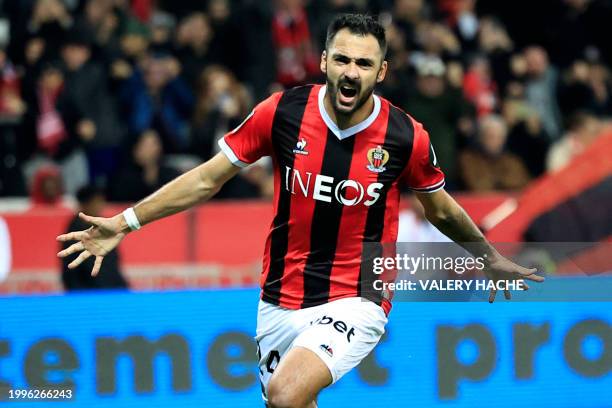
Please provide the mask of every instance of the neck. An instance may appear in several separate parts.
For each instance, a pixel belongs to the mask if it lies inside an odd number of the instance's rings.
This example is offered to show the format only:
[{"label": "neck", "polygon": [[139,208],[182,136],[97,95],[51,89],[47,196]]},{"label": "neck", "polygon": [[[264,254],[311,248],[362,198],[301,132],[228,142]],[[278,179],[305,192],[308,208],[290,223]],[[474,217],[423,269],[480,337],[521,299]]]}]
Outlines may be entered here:
[{"label": "neck", "polygon": [[330,95],[327,87],[324,99],[324,107],[329,116],[338,127],[339,129],[343,130],[356,125],[362,122],[372,113],[374,106],[374,100],[373,95],[370,95],[367,101],[362,106],[352,113],[348,114],[337,113],[333,106]]}]

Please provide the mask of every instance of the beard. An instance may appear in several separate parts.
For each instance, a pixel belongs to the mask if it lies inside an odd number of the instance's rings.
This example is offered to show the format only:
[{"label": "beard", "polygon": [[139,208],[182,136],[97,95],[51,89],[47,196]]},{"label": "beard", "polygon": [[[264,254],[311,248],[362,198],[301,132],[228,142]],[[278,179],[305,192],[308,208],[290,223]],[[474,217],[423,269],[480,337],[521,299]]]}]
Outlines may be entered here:
[{"label": "beard", "polygon": [[[375,84],[363,89],[362,88],[362,82],[350,80],[346,78],[340,78],[335,84],[328,76],[326,79],[327,89],[329,93],[333,108],[336,116],[346,117],[351,115],[365,104],[374,91]],[[339,100],[340,88],[346,86],[353,88],[356,92],[352,106],[343,105]]]}]

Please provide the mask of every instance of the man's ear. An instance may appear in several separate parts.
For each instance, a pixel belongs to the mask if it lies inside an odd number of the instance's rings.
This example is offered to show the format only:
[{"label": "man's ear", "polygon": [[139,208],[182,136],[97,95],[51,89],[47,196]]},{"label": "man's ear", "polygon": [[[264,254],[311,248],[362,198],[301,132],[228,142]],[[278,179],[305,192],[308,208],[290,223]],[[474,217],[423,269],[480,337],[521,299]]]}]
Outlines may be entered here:
[{"label": "man's ear", "polygon": [[321,55],[320,68],[320,69],[322,72],[322,73],[326,74],[326,70],[327,58],[326,51],[324,50]]},{"label": "man's ear", "polygon": [[376,78],[377,83],[379,83],[383,81],[385,77],[387,72],[388,64],[386,60],[384,60],[379,71],[377,75],[377,80]]}]

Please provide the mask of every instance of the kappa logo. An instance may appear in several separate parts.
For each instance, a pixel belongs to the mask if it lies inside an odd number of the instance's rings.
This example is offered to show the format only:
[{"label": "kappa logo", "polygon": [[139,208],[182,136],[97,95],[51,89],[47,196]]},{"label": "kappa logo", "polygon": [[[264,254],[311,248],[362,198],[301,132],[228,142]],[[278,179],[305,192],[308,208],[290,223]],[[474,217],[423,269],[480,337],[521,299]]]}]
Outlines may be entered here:
[{"label": "kappa logo", "polygon": [[302,138],[296,143],[296,147],[293,149],[293,153],[298,154],[304,155],[308,155],[309,153],[305,149],[307,143],[305,139],[303,138]]},{"label": "kappa logo", "polygon": [[386,171],[385,165],[389,159],[389,153],[379,145],[375,148],[369,150],[367,154],[367,159],[370,164],[367,166],[368,170],[369,170],[375,173],[380,173]]},{"label": "kappa logo", "polygon": [[333,350],[330,346],[325,344],[321,344],[320,347],[323,351],[324,351],[331,357],[333,357]]}]

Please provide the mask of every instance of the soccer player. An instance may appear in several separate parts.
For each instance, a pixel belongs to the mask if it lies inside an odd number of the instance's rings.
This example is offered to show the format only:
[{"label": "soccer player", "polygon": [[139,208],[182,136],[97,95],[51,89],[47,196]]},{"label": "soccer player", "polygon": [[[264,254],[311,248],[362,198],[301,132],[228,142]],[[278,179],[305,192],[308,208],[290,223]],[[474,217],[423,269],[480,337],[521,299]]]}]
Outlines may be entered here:
[{"label": "soccer player", "polygon": [[[143,225],[186,209],[211,198],[225,182],[246,166],[264,156],[271,156],[274,162],[275,214],[266,243],[261,279],[262,293],[258,310],[256,337],[263,397],[269,407],[315,407],[318,393],[348,372],[370,353],[383,333],[391,305],[386,295],[368,296],[366,254],[372,246],[396,242],[399,198],[398,184],[405,183],[414,190],[424,207],[427,218],[445,234],[458,243],[477,243],[488,258],[486,273],[490,279],[522,279],[542,281],[534,269],[526,269],[502,257],[486,240],[464,211],[444,190],[444,178],[426,132],[421,124],[373,92],[376,84],[384,80],[387,69],[385,31],[377,21],[366,15],[341,15],[330,24],[320,66],[327,84],[304,86],[274,94],[256,106],[243,123],[220,140],[221,153],[202,165],[182,175],[136,205],[111,218],[92,217],[81,213],[81,218],[93,226],[87,230],[58,236],[59,241],[79,241],[57,255],[81,254],[70,264],[74,268],[90,256],[96,257],[92,274],[98,273],[103,259],[127,234]],[[492,290],[489,301],[496,297]]]}]

